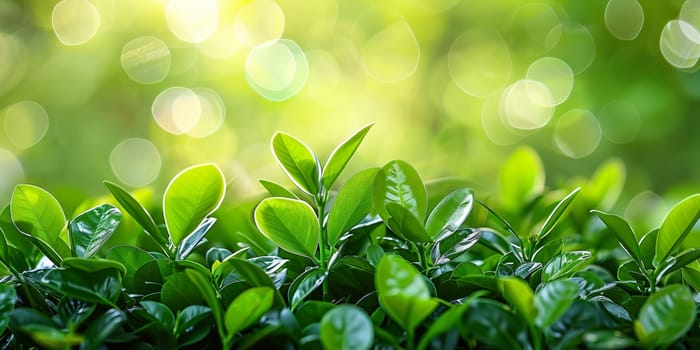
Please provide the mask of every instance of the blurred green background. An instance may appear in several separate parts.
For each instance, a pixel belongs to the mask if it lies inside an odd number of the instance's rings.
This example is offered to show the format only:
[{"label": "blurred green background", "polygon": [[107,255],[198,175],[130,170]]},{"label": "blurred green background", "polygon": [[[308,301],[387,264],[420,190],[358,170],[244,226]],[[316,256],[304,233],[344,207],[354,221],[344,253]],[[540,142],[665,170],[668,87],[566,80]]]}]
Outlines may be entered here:
[{"label": "blurred green background", "polygon": [[628,170],[624,198],[640,210],[661,200],[656,194],[697,192],[700,175],[699,107],[700,1],[590,0],[586,1],[458,0],[310,1],[278,0],[224,1],[206,0],[0,0],[0,206],[5,206],[15,183],[26,182],[43,186],[72,207],[70,192],[93,196],[107,193],[100,181],[110,179],[134,189],[152,185],[158,194],[177,171],[194,163],[216,161],[232,181],[232,195],[243,197],[263,192],[256,179],[281,180],[283,175],[270,154],[269,139],[279,129],[302,139],[324,157],[349,134],[368,122],[376,123],[351,165],[354,169],[382,164],[394,158],[412,162],[426,180],[451,175],[470,178],[483,188],[496,189],[499,166],[518,145],[529,144],[542,156],[551,187],[577,175],[589,176],[602,161],[615,156],[623,160]]}]

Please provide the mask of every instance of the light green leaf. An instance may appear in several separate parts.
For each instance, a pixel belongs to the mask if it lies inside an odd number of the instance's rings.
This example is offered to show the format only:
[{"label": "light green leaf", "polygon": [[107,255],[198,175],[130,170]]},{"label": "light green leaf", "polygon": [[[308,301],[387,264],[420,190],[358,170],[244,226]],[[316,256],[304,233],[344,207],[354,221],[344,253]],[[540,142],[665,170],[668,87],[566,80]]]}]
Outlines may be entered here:
[{"label": "light green leaf", "polygon": [[393,203],[405,208],[416,217],[421,224],[424,221],[427,209],[427,193],[423,182],[415,169],[409,164],[400,160],[388,162],[377,175],[373,187],[373,196],[374,208],[386,223],[390,215],[387,211],[386,204]]},{"label": "light green leaf", "polygon": [[534,303],[535,295],[531,288],[523,279],[515,277],[507,277],[503,278],[499,278],[498,281],[499,288],[505,299],[507,301],[514,307],[515,311],[521,315],[529,324],[534,324],[537,314],[537,310]]},{"label": "light green leaf", "polygon": [[225,192],[225,178],[220,169],[213,163],[193,166],[183,170],[172,179],[165,191],[163,202],[163,208],[164,220],[169,234],[173,243],[177,246],[183,238],[195,230],[203,220],[217,209],[223,200]]},{"label": "light green leaf", "polygon": [[450,193],[437,204],[430,214],[425,225],[427,233],[431,236],[433,240],[438,240],[441,236],[451,234],[457,230],[466,219],[472,209],[473,203],[473,195],[469,189],[463,188]]},{"label": "light green leaf", "polygon": [[157,242],[163,244],[167,243],[167,239],[163,235],[154,220],[145,208],[127,191],[118,185],[108,181],[103,181],[104,184],[123,208],[124,208],[145,231],[150,236]]},{"label": "light green leaf", "polygon": [[237,333],[245,329],[260,319],[273,305],[274,293],[272,288],[268,287],[254,287],[246,290],[236,297],[228,307],[225,313],[225,323],[227,336],[232,338]]},{"label": "light green leaf", "polygon": [[319,234],[319,224],[314,211],[309,204],[304,201],[286,198],[266,198],[256,208],[254,214],[256,225],[263,234],[281,248],[295,254],[305,256],[313,259],[318,244]]},{"label": "light green leaf", "polygon": [[532,148],[526,147],[521,147],[510,156],[501,169],[499,181],[500,187],[501,201],[505,210],[512,212],[516,212],[528,205],[531,200],[543,192],[545,180],[545,174],[542,162],[539,156]]},{"label": "light green leaf", "polygon": [[344,232],[346,232],[368,215],[372,208],[372,185],[379,170],[378,168],[371,168],[362,171],[351,177],[341,188],[336,197],[328,217],[327,226],[328,241],[330,245],[335,245]]},{"label": "light green leaf", "polygon": [[324,349],[331,350],[366,350],[371,348],[374,343],[374,333],[373,324],[366,312],[360,308],[354,305],[344,304],[336,307],[325,314],[321,320],[320,325],[320,336]]},{"label": "light green leaf", "polygon": [[569,206],[576,196],[580,191],[580,188],[576,188],[557,204],[545,221],[543,225],[539,231],[536,236],[537,241],[541,241],[552,232],[554,228]]},{"label": "light green leaf", "polygon": [[634,329],[637,336],[642,344],[647,347],[666,347],[685,334],[693,324],[696,318],[696,306],[689,288],[683,285],[676,284],[665,287],[649,297],[640,310],[638,319],[634,323]]},{"label": "light green leaf", "polygon": [[601,211],[594,210],[590,212],[597,215],[601,220],[615,235],[622,246],[632,258],[639,262],[642,261],[640,249],[635,234],[627,221],[616,215],[605,213]]},{"label": "light green leaf", "polygon": [[430,291],[423,276],[408,262],[397,255],[385,254],[380,260],[375,273],[375,283],[380,303],[385,312],[405,330],[412,330],[431,314],[438,304],[430,295]]},{"label": "light green leaf", "polygon": [[534,298],[534,306],[537,311],[537,315],[535,320],[535,324],[542,329],[549,327],[561,317],[573,303],[577,298],[579,291],[579,285],[575,281],[569,280],[559,280],[546,283],[539,289]]},{"label": "light green leaf", "polygon": [[10,208],[12,220],[19,231],[30,237],[33,243],[53,262],[58,266],[64,257],[70,256],[70,251],[67,244],[61,239],[60,234],[66,224],[65,215],[58,201],[48,191],[36,186],[23,184],[16,186],[12,196]]},{"label": "light green leaf", "polygon": [[309,147],[300,141],[290,135],[278,131],[272,138],[272,151],[275,158],[278,163],[296,186],[302,190],[312,195],[316,195],[319,191],[320,167],[318,160]]},{"label": "light green leaf", "polygon": [[656,243],[656,250],[653,261],[654,265],[657,266],[677,250],[683,241],[690,232],[700,217],[700,194],[696,194],[686,198],[671,209],[660,227]]},{"label": "light green leaf", "polygon": [[571,252],[566,252],[554,258],[544,265],[541,275],[542,282],[545,282],[572,275],[575,272],[579,271],[592,262],[591,260],[592,254],[588,251],[569,251]]},{"label": "light green leaf", "polygon": [[432,239],[418,219],[414,215],[414,214],[407,209],[395,203],[386,203],[386,209],[390,216],[387,223],[390,228],[397,234],[408,240],[416,242],[430,242]]},{"label": "light green leaf", "polygon": [[615,158],[606,161],[596,169],[585,189],[584,194],[587,200],[593,207],[600,208],[604,210],[609,210],[615,204],[623,189],[626,176],[626,172],[624,164],[620,159]]},{"label": "light green leaf", "polygon": [[269,192],[271,196],[276,197],[281,197],[295,199],[299,199],[293,192],[281,185],[267,180],[261,179],[257,181]]},{"label": "light green leaf", "polygon": [[96,254],[102,246],[112,235],[121,221],[122,215],[120,211],[115,207],[109,204],[104,204],[81,213],[70,221],[68,228],[70,236],[72,249],[75,256],[88,258]]},{"label": "light green leaf", "polygon": [[322,183],[325,189],[329,190],[356,151],[371,127],[373,126],[373,123],[365,126],[356,132],[334,149],[323,168],[322,179]]}]

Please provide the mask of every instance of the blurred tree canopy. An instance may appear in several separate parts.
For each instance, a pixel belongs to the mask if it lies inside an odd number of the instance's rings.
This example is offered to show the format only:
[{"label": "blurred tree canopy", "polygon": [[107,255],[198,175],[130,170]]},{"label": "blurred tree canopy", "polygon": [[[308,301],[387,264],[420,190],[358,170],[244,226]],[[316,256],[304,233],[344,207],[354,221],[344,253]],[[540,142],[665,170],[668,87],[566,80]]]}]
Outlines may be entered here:
[{"label": "blurred tree canopy", "polygon": [[269,139],[276,130],[283,130],[310,142],[314,149],[330,152],[332,146],[365,123],[377,123],[352,166],[360,168],[398,158],[414,163],[423,177],[457,176],[470,178],[485,188],[495,188],[495,175],[503,160],[518,145],[529,144],[542,155],[550,183],[555,184],[575,175],[589,175],[603,160],[618,156],[628,167],[628,197],[649,189],[648,196],[685,185],[697,191],[700,169],[694,162],[700,155],[699,121],[700,77],[696,67],[700,53],[700,1],[593,0],[589,1],[456,0],[312,1],[276,0],[0,0],[0,205],[7,204],[13,185],[19,182],[37,183],[57,193],[80,190],[87,195],[105,194],[101,181],[108,178],[134,188],[152,185],[159,188],[180,169],[191,164],[212,161],[220,164],[240,196],[262,191],[255,179],[281,177],[269,153]]}]

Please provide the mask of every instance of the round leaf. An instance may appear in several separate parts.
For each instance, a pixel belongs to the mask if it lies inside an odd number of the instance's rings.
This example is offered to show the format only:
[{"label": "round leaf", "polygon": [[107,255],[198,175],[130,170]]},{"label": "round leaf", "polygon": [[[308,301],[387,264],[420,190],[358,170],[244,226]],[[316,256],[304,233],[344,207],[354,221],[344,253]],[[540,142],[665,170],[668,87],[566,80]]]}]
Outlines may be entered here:
[{"label": "round leaf", "polygon": [[73,251],[75,256],[88,258],[96,254],[102,246],[112,235],[121,221],[122,215],[120,211],[115,207],[109,204],[104,204],[86,211],[80,214],[71,220],[68,227]]},{"label": "round leaf", "polygon": [[363,310],[356,306],[352,305],[340,305],[325,314],[322,319],[320,326],[320,334],[321,342],[326,350],[365,350],[370,348],[374,342],[374,332],[372,322],[367,314]]},{"label": "round leaf", "polygon": [[473,197],[469,189],[463,188],[452,192],[442,199],[432,211],[427,219],[426,228],[427,233],[436,241],[440,236],[450,234],[458,229],[463,222],[465,221],[471,210],[473,205]]},{"label": "round leaf", "polygon": [[286,198],[267,198],[260,203],[256,208],[254,213],[256,225],[263,234],[281,248],[295,254],[313,258],[318,244],[319,232],[319,225],[315,213],[311,207],[304,201]]},{"label": "round leaf", "polygon": [[270,308],[273,305],[274,295],[272,288],[266,287],[257,287],[246,290],[234,299],[225,312],[225,324],[227,333],[229,337],[233,337],[238,332],[248,327],[259,320]]},{"label": "round leaf", "polygon": [[640,311],[638,320],[634,324],[635,332],[640,339],[641,343],[649,347],[664,347],[670,344],[682,336],[690,329],[696,318],[696,306],[689,288],[683,285],[670,285],[660,290],[656,293],[649,297],[642,307]]},{"label": "round leaf", "polygon": [[377,175],[373,187],[373,198],[374,206],[378,213],[386,223],[391,215],[387,211],[385,206],[389,203],[393,203],[406,209],[411,213],[422,223],[425,218],[427,207],[427,193],[423,182],[415,169],[409,164],[400,160],[388,162]]}]

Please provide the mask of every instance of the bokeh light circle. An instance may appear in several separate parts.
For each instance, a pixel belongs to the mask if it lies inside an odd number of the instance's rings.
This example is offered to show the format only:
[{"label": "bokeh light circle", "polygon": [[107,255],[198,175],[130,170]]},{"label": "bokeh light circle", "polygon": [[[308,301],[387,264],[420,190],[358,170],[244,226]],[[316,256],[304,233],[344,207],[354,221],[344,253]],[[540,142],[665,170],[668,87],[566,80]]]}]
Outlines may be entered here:
[{"label": "bokeh light circle", "polygon": [[305,55],[301,48],[293,41],[286,39],[281,39],[262,44],[252,49],[247,58],[245,67],[246,73],[246,79],[251,87],[259,94],[265,98],[274,101],[284,101],[296,95],[303,87],[309,75],[309,66]]},{"label": "bokeh light circle", "polygon": [[449,50],[448,57],[449,70],[453,80],[462,90],[471,95],[479,97],[486,97],[492,92],[505,86],[511,77],[512,67],[511,55],[507,42],[495,31],[484,29],[473,29],[463,34],[454,41]]},{"label": "bokeh light circle", "polygon": [[186,132],[187,135],[197,138],[203,138],[211,135],[218,131],[223,125],[226,115],[226,109],[223,101],[219,94],[215,91],[210,89],[194,89],[193,91],[196,93],[199,99],[201,110],[200,118],[195,126]]},{"label": "bokeh light circle", "polygon": [[194,129],[199,122],[202,114],[202,106],[199,95],[190,89],[182,87],[171,87],[161,92],[155,99],[152,106],[152,114],[157,124],[164,130],[172,134],[181,134],[186,133]]},{"label": "bokeh light circle", "polygon": [[685,31],[688,30],[687,35],[692,36],[695,34],[691,29],[700,30],[700,0],[686,0],[683,4],[681,8],[679,16],[679,20],[680,20],[691,25],[692,28],[687,28],[681,25],[681,30]]},{"label": "bokeh light circle", "polygon": [[137,82],[145,84],[151,84],[159,82],[165,79],[170,69],[171,63],[171,56],[170,51],[166,44],[161,40],[155,37],[149,36],[144,36],[132,40],[125,44],[122,50],[121,57],[121,63],[124,70],[131,79]]},{"label": "bokeh light circle", "polygon": [[627,143],[633,141],[639,133],[641,128],[641,119],[639,111],[633,104],[622,101],[614,101],[604,106],[599,113],[599,117],[604,137],[611,142],[620,143]]},{"label": "bokeh light circle", "polygon": [[360,53],[363,65],[368,75],[373,78],[380,81],[390,83],[397,82],[406,79],[415,73],[420,60],[420,47],[411,27],[406,21],[398,21],[388,26],[368,39],[362,47]]},{"label": "bokeh light circle", "polygon": [[500,101],[502,93],[498,92],[493,94],[484,100],[481,111],[481,122],[482,128],[487,137],[495,144],[500,145],[512,145],[519,141],[522,137],[512,132],[512,130],[505,124],[501,115]]},{"label": "bokeh light circle", "polygon": [[0,32],[0,95],[2,95],[16,86],[21,80],[26,69],[25,50],[24,45],[12,35],[7,34]]},{"label": "bokeh light circle", "polygon": [[7,137],[15,146],[21,149],[26,149],[38,143],[46,135],[49,125],[49,120],[47,112],[39,103],[32,101],[22,101],[8,107],[4,110],[3,127]]},{"label": "bokeh light circle", "polygon": [[697,63],[700,56],[700,31],[687,22],[679,20],[672,20],[665,25],[662,31],[660,39],[660,49],[663,56],[669,64],[677,68],[691,68]]},{"label": "bokeh light circle", "polygon": [[285,17],[284,13],[280,7],[275,1],[269,0],[253,0],[239,8],[233,23],[233,31],[238,42],[244,46],[249,47],[254,47],[268,41],[280,39],[284,31],[285,23]]},{"label": "bokeh light circle", "polygon": [[59,41],[66,45],[80,45],[85,43],[95,36],[100,26],[101,21],[99,12],[95,6],[88,0],[64,0],[55,5],[52,15],[52,27]]},{"label": "bokeh light circle", "polygon": [[633,40],[638,36],[642,29],[644,22],[644,12],[642,7],[637,0],[609,0],[605,10],[605,14],[604,18],[606,27],[612,36],[620,40]]},{"label": "bokeh light circle", "polygon": [[501,116],[508,125],[514,128],[524,130],[531,130],[538,129],[546,125],[552,117],[554,109],[554,100],[547,86],[538,81],[525,79],[516,82],[507,88],[502,95],[500,103]]},{"label": "bokeh light circle", "polygon": [[[552,57],[544,57],[532,63],[529,67],[526,75],[527,79],[541,82],[548,88],[552,96],[552,106],[558,105],[566,101],[572,91],[574,80],[574,73],[567,63],[558,58]],[[542,101],[546,103],[548,101]]]},{"label": "bokeh light circle", "polygon": [[151,183],[158,177],[161,167],[161,158],[160,153],[154,144],[146,139],[138,138],[129,138],[116,145],[111,152],[109,157],[110,165],[114,174],[120,181],[129,186],[134,187],[140,187],[145,186]]},{"label": "bokeh light circle", "polygon": [[575,74],[581,73],[587,69],[595,59],[596,53],[596,48],[595,41],[591,33],[585,26],[575,23],[562,23],[551,30],[546,40],[545,44],[548,56],[557,57],[566,62],[571,68]]},{"label": "bokeh light circle", "polygon": [[24,177],[25,175],[23,166],[13,153],[6,149],[0,148],[0,203],[8,203],[12,192],[15,185],[24,181]]},{"label": "bokeh light circle", "polygon": [[169,0],[166,9],[166,16],[167,24],[171,32],[178,38],[183,41],[190,43],[199,43],[207,39],[216,31],[219,20],[219,10],[217,0]]},{"label": "bokeh light circle", "polygon": [[582,158],[591,154],[598,146],[600,142],[602,134],[600,124],[594,114],[588,110],[580,109],[575,109],[569,111],[560,117],[556,125],[554,132],[554,144],[565,156],[572,158]]}]

